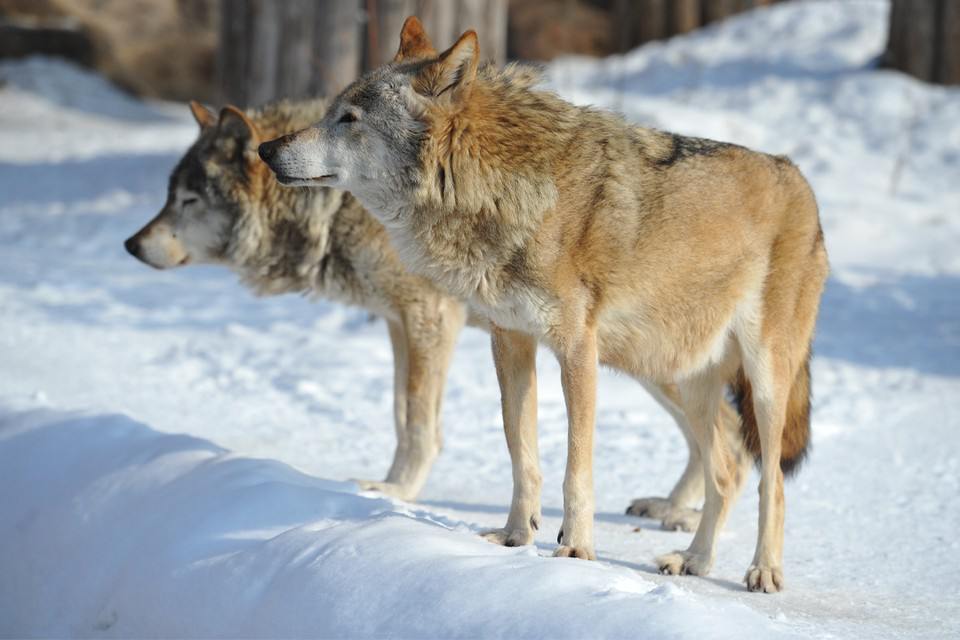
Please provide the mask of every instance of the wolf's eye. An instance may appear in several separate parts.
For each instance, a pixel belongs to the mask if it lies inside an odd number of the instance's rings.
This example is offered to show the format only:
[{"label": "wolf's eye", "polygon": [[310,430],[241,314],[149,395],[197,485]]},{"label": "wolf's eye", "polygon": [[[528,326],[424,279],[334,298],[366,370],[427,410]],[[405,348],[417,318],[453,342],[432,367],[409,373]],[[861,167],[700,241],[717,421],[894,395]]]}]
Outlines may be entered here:
[{"label": "wolf's eye", "polygon": [[356,116],[350,111],[344,113],[338,121],[339,124],[356,122],[357,120]]},{"label": "wolf's eye", "polygon": [[182,206],[187,206],[195,203],[199,200],[195,197],[188,197],[190,198],[185,198],[182,202]]}]

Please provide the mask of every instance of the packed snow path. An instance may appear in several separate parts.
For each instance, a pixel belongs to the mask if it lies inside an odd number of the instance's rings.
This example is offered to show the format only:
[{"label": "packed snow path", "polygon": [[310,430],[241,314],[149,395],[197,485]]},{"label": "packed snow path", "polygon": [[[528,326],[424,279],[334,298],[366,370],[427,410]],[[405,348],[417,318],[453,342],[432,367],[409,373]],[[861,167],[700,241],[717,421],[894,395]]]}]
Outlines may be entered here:
[{"label": "packed snow path", "polygon": [[960,284],[960,90],[929,86],[873,67],[886,38],[885,2],[791,3],[746,14],[699,33],[607,60],[561,60],[548,67],[550,85],[573,100],[619,109],[636,122],[789,154],[812,181],[820,203],[833,272],[823,303],[814,351],[814,452],[798,478],[787,484],[786,592],[772,597],[745,593],[740,581],[753,553],[757,524],[756,477],[732,512],[709,579],[657,576],[653,556],[689,544],[690,534],[660,531],[655,522],[620,515],[632,497],[666,494],[682,469],[686,446],[669,420],[634,382],[608,372],[601,376],[596,457],[598,563],[549,558],[560,522],[566,426],[557,366],[548,352],[540,357],[540,429],[545,515],[535,548],[505,549],[483,542],[475,532],[504,524],[512,480],[499,417],[499,397],[485,334],[465,331],[452,368],[444,410],[445,446],[418,505],[358,493],[347,478],[383,476],[392,455],[392,362],[384,327],[361,312],[293,297],[255,300],[222,269],[196,267],[159,274],[125,255],[121,242],[161,207],[168,171],[196,133],[185,106],[144,104],[122,96],[99,79],[59,63],[37,60],[0,64],[0,636],[278,636],[743,637],[948,637],[960,634]]}]

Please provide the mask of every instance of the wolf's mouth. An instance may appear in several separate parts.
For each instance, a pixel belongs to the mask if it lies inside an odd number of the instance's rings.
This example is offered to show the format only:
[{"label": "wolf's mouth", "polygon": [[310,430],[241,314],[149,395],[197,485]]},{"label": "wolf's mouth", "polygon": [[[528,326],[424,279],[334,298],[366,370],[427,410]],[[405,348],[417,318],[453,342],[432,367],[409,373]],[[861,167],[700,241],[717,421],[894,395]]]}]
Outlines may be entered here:
[{"label": "wolf's mouth", "polygon": [[291,186],[304,186],[313,183],[318,183],[326,181],[335,180],[337,176],[336,174],[327,174],[319,176],[302,178],[293,176],[276,174],[277,181],[284,185]]}]

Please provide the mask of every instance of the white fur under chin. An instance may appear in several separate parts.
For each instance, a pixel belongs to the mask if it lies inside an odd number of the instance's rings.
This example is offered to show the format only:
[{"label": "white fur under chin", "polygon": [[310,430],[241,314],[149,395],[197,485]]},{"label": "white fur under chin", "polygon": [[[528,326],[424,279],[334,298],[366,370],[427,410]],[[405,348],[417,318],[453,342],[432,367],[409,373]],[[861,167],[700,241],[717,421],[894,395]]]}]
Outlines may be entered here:
[{"label": "white fur under chin", "polygon": [[408,225],[405,221],[408,217],[403,215],[407,209],[404,199],[397,194],[402,192],[397,186],[398,180],[387,177],[375,179],[368,179],[361,181],[350,181],[352,184],[343,184],[338,187],[351,192],[369,212],[391,232],[391,240],[393,230],[405,230]]}]

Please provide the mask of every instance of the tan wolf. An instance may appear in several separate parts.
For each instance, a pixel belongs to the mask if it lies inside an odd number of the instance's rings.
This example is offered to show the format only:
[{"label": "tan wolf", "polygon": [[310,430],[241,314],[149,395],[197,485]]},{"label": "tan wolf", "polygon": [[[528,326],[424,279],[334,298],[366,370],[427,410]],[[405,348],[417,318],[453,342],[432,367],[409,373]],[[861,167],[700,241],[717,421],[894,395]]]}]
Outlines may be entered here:
[{"label": "tan wolf", "polygon": [[396,60],[359,78],[333,101],[325,116],[305,131],[261,145],[260,153],[283,183],[349,189],[386,227],[402,258],[412,269],[431,278],[491,322],[494,354],[502,391],[504,425],[514,466],[515,496],[507,526],[537,515],[540,484],[537,461],[534,344],[547,343],[559,360],[568,416],[568,448],[563,523],[556,555],[594,558],[592,461],[598,361],[643,380],[673,385],[701,455],[706,497],[701,520],[690,548],[657,558],[661,572],[706,575],[714,561],[717,538],[734,494],[736,468],[717,422],[725,388],[731,388],[742,406],[745,442],[758,457],[761,474],[759,532],[754,558],[744,578],[749,589],[773,592],[782,589],[783,477],[803,457],[809,438],[810,344],[828,265],[815,199],[809,185],[791,161],[736,146],[633,126],[611,113],[574,105],[534,86],[535,76],[515,68],[480,67],[476,33],[468,31],[449,49],[437,55],[415,17],[405,23]]},{"label": "tan wolf", "polygon": [[[230,268],[257,294],[301,293],[359,306],[385,319],[395,358],[394,401],[397,448],[385,482],[359,481],[361,486],[412,501],[425,482],[441,444],[440,408],[443,388],[454,344],[465,319],[464,305],[403,267],[382,225],[346,193],[333,189],[281,188],[255,151],[260,141],[298,130],[321,118],[327,104],[321,100],[296,103],[285,102],[246,112],[227,106],[218,116],[195,102],[190,107],[200,126],[199,136],[171,174],[167,202],[158,215],[125,243],[129,252],[152,267],[165,268],[200,263],[222,264]],[[700,513],[692,508],[702,500],[703,484],[695,445],[686,470],[669,498],[649,498],[636,501],[632,512],[661,519],[667,528],[695,529]],[[670,399],[675,389],[650,389],[674,416],[685,434],[690,434],[677,407]],[[740,419],[727,407],[725,427],[731,442],[735,441]]]}]

